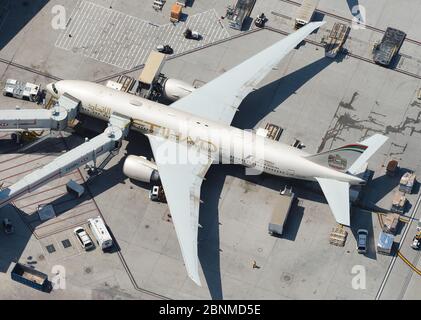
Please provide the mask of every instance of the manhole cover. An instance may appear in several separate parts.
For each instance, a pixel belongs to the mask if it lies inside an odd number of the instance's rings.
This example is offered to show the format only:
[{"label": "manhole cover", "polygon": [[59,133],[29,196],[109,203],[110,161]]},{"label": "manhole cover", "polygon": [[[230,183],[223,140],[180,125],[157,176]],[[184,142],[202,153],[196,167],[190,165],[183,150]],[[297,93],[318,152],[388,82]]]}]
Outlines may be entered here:
[{"label": "manhole cover", "polygon": [[92,268],[90,267],[86,267],[84,271],[87,275],[88,274],[92,273]]},{"label": "manhole cover", "polygon": [[71,247],[72,245],[70,241],[68,240],[70,239],[66,239],[62,241],[62,244],[65,249]]},{"label": "manhole cover", "polygon": [[43,256],[42,254],[38,256],[38,260],[40,260],[41,261],[45,259],[44,254]]},{"label": "manhole cover", "polygon": [[294,277],[293,275],[285,272],[281,275],[281,280],[286,283],[288,283],[292,282],[292,281]]},{"label": "manhole cover", "polygon": [[46,246],[46,248],[48,252],[49,253],[51,254],[55,252],[56,250],[53,244]]}]

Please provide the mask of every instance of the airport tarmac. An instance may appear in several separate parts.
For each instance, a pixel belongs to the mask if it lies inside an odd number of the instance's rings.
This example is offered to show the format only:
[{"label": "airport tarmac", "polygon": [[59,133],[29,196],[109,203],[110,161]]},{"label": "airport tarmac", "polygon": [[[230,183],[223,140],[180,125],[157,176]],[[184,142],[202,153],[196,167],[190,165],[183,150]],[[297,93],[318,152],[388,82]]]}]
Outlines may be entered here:
[{"label": "airport tarmac", "polygon": [[[243,103],[233,125],[246,129],[263,127],[269,122],[284,128],[281,141],[290,144],[297,138],[305,144],[307,152],[314,153],[361,140],[375,133],[385,133],[390,139],[368,163],[374,175],[364,194],[362,207],[353,207],[347,243],[343,248],[330,245],[328,240],[335,221],[320,191],[308,185],[268,176],[245,176],[243,168],[235,166],[212,166],[203,185],[199,235],[199,254],[203,287],[198,287],[187,277],[167,205],[149,202],[147,185],[131,181],[122,175],[122,165],[126,154],[151,155],[148,140],[132,132],[120,152],[107,166],[105,172],[87,185],[88,193],[77,202],[66,194],[64,185],[69,178],[79,182],[88,179],[83,168],[26,196],[0,211],[0,218],[8,217],[15,223],[16,233],[9,237],[0,231],[0,299],[207,299],[417,299],[421,296],[420,253],[410,248],[419,214],[419,194],[408,195],[410,205],[405,215],[409,223],[401,222],[394,256],[379,255],[375,249],[380,227],[378,215],[370,209],[375,206],[388,209],[398,180],[385,176],[385,167],[390,159],[397,159],[402,170],[412,170],[421,175],[420,119],[421,100],[417,99],[421,76],[421,29],[415,17],[421,5],[407,0],[403,6],[386,0],[375,1],[360,0],[367,13],[366,22],[369,28],[351,31],[346,47],[351,54],[334,59],[324,58],[324,49],[319,43],[334,22],[352,20],[351,7],[359,1],[320,0],[318,15],[328,22],[322,29],[309,37],[310,41],[287,56],[284,60]],[[38,1],[31,4],[11,3],[1,30],[16,20],[16,35],[0,42],[0,62],[1,84],[9,77],[42,84],[61,79],[105,80],[123,72],[137,78],[148,51],[158,44],[157,39],[169,40],[181,36],[175,29],[168,31],[169,1],[160,12],[155,12],[150,4],[141,7],[133,0],[109,1]],[[167,60],[162,73],[200,86],[293,31],[291,25],[297,1],[257,0],[252,17],[264,12],[269,19],[267,29],[238,32],[229,28],[224,18],[226,1],[196,1],[185,9],[187,16],[184,25],[192,22],[205,33],[202,45],[179,41],[174,56]],[[25,151],[10,143],[10,135],[2,135],[0,143],[0,180],[7,185],[83,141],[96,133],[87,131],[72,136],[64,133]],[[17,261],[31,265],[53,278],[56,266],[64,266],[66,273],[66,288],[54,290],[49,294],[41,293],[10,280],[10,268]],[[117,243],[116,251],[105,254],[98,248],[91,252],[83,252],[72,233],[75,226],[86,225],[86,219],[98,215],[105,219]],[[388,25],[404,30],[408,38],[402,48],[394,71],[369,62],[371,48]],[[280,238],[269,236],[267,229],[276,196],[285,185],[292,186],[298,198],[287,221],[285,234]],[[64,31],[51,28],[52,7],[62,4],[72,19]],[[356,230],[366,228],[370,233],[369,252],[363,256],[356,252]],[[57,217],[46,222],[39,221],[36,206],[52,202],[57,210]],[[34,108],[38,105],[0,96],[0,108]],[[103,26],[83,24],[83,16],[95,15],[102,11],[109,19]],[[364,288],[353,288],[353,282],[360,265],[365,271],[366,279]],[[106,125],[95,120],[88,120],[87,127],[102,129]],[[146,31],[148,22],[158,26],[154,38]],[[24,11],[24,20],[18,23],[19,9]],[[252,268],[254,260],[259,268]]]}]

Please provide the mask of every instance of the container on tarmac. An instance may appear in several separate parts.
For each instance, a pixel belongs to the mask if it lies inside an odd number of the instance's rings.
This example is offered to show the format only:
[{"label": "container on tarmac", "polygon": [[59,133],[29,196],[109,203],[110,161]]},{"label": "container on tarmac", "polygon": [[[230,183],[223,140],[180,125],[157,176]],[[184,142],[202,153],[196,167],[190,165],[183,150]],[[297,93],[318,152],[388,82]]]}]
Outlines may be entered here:
[{"label": "container on tarmac", "polygon": [[373,59],[375,63],[384,66],[389,66],[395,56],[398,52],[404,41],[406,37],[406,33],[400,30],[388,27],[380,43],[376,44],[373,49]]},{"label": "container on tarmac", "polygon": [[22,264],[17,263],[14,267],[11,272],[11,278],[16,281],[38,290],[45,292],[49,291],[50,282],[48,280],[48,276],[45,274]]},{"label": "container on tarmac", "polygon": [[182,13],[182,6],[176,3],[174,3],[171,9],[170,17],[170,21],[174,23],[180,21]]},{"label": "container on tarmac", "polygon": [[278,235],[278,236],[282,235],[284,227],[286,221],[292,206],[293,200],[294,202],[295,194],[290,190],[285,190],[285,192],[282,192],[277,201],[272,213],[271,221],[269,222],[268,229],[269,234],[274,235]]},{"label": "container on tarmac", "polygon": [[84,187],[77,183],[73,180],[70,180],[66,185],[67,192],[74,195],[76,198],[80,198],[84,193],[85,191]]},{"label": "container on tarmac", "polygon": [[379,237],[377,247],[377,251],[379,254],[390,255],[393,247],[394,241],[394,236],[391,234],[383,232],[382,231],[379,235]]}]

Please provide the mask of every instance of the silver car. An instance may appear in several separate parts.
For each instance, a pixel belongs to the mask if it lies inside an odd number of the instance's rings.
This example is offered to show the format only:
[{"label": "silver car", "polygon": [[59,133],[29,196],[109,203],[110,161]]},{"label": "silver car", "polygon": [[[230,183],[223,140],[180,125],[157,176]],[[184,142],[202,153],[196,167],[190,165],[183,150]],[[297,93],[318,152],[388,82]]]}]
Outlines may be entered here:
[{"label": "silver car", "polygon": [[358,236],[357,241],[357,247],[358,253],[363,254],[367,252],[368,235],[368,231],[365,229],[359,229],[357,232]]}]

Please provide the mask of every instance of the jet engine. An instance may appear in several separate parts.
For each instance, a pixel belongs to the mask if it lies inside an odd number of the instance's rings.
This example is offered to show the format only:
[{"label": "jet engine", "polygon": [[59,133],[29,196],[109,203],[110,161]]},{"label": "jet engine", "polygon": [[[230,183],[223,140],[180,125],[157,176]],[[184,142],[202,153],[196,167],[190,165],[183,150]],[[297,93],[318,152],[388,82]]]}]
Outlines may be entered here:
[{"label": "jet engine", "polygon": [[176,101],[188,95],[194,91],[195,89],[193,86],[183,81],[175,79],[166,79],[163,85],[163,93],[165,98],[171,101]]},{"label": "jet engine", "polygon": [[125,160],[123,167],[123,173],[128,177],[135,180],[147,183],[156,183],[160,181],[160,179],[156,164],[148,160],[144,157],[140,157],[131,155]]}]

